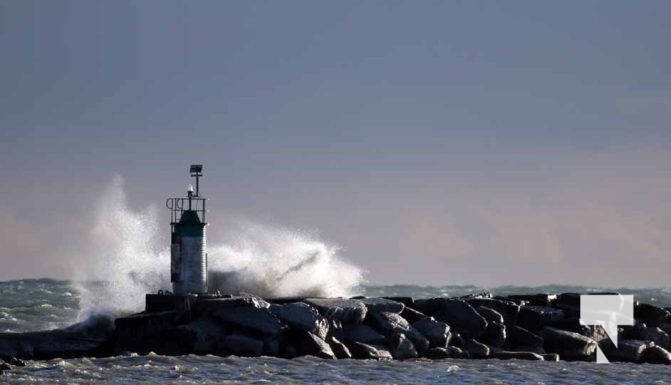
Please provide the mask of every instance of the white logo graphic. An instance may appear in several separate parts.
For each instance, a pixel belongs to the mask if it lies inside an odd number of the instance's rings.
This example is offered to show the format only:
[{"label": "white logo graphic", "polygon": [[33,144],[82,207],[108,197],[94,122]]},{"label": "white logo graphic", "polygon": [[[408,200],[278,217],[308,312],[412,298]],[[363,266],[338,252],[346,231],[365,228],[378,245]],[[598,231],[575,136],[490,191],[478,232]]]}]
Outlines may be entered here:
[{"label": "white logo graphic", "polygon": [[[580,321],[585,325],[601,325],[616,348],[618,345],[618,325],[634,325],[633,308],[633,295],[581,295],[580,316]],[[597,345],[597,363],[607,363],[609,362],[599,347]]]}]

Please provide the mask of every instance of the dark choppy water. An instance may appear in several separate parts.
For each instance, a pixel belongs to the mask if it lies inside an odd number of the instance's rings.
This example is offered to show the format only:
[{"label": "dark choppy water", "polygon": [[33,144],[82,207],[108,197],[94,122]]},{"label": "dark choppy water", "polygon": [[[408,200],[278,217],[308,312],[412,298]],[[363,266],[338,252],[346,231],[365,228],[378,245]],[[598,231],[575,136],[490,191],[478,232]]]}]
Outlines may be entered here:
[{"label": "dark choppy water", "polygon": [[[299,383],[331,383],[472,384],[671,384],[671,367],[658,365],[618,364],[598,365],[593,363],[505,361],[491,360],[453,360],[432,361],[424,360],[383,362],[350,360],[330,361],[308,358],[289,360],[270,358],[223,358],[211,356],[193,356],[171,357],[151,355],[147,356],[125,356],[96,359],[91,358],[29,362],[27,368],[16,368],[0,377],[0,384],[52,383],[75,384],[107,383],[112,384],[156,384]],[[68,325],[76,320],[80,312],[78,286],[65,281],[45,280],[0,281],[0,331],[24,331],[54,328]],[[546,292],[554,293],[567,292],[614,291],[634,295],[636,300],[671,307],[671,292],[667,289],[623,289],[547,286],[538,288],[504,287],[490,289],[495,294]],[[487,289],[468,286],[427,287],[421,286],[395,285],[362,287],[361,293],[368,296],[384,296],[399,295],[419,298],[443,295],[456,296],[482,292]]]}]

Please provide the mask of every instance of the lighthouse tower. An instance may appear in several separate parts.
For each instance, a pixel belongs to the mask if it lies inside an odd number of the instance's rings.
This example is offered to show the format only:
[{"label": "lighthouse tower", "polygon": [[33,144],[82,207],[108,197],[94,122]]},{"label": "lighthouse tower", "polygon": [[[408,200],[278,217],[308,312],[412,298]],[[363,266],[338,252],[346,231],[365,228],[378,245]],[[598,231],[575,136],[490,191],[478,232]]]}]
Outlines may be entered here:
[{"label": "lighthouse tower", "polygon": [[199,190],[199,179],[202,175],[202,165],[191,165],[190,170],[191,177],[195,177],[195,191],[190,184],[186,197],[172,198],[167,199],[166,204],[171,213],[171,263],[170,270],[174,295],[204,294],[208,292],[207,281],[207,259],[205,230],[207,225],[205,218],[206,211],[205,207],[206,199],[201,196]]}]

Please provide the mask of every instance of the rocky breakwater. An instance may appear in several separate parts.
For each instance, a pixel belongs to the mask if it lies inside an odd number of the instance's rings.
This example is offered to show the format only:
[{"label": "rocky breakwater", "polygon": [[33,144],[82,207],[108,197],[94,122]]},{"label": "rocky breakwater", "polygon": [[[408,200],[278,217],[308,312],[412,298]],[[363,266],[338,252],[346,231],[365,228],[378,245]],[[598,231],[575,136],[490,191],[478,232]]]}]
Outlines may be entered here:
[{"label": "rocky breakwater", "polygon": [[569,293],[557,295],[540,294],[503,297],[484,295],[455,298],[414,299],[410,298],[306,298],[264,299],[252,296],[182,299],[172,310],[145,312],[117,319],[112,324],[101,319],[56,331],[18,334],[0,334],[0,356],[6,360],[111,355],[154,352],[165,355],[202,354],[249,356],[272,356],[288,358],[310,355],[327,359],[373,359],[377,360],[427,358],[434,359],[455,358],[595,361],[598,345],[611,361],[643,362],[671,364],[670,344],[671,314],[668,309],[637,303],[635,307],[635,326],[620,327],[617,349],[600,327],[586,326],[579,321],[580,295]]}]

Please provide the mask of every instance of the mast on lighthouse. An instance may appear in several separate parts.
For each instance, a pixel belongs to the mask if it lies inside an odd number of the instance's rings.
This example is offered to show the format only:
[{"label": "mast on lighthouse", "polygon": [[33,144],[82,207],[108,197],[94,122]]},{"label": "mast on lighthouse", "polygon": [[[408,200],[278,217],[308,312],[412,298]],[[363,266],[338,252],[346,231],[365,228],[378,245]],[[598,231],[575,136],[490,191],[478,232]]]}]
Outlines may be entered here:
[{"label": "mast on lighthouse", "polygon": [[202,175],[202,165],[191,165],[190,170],[191,176],[196,178],[196,188],[194,193],[193,186],[189,185],[186,198],[167,198],[166,205],[171,213],[171,279],[174,295],[203,294],[208,292],[207,281],[207,260],[205,231],[207,224],[205,218],[206,211],[205,207],[206,199],[199,194],[199,179]]}]

